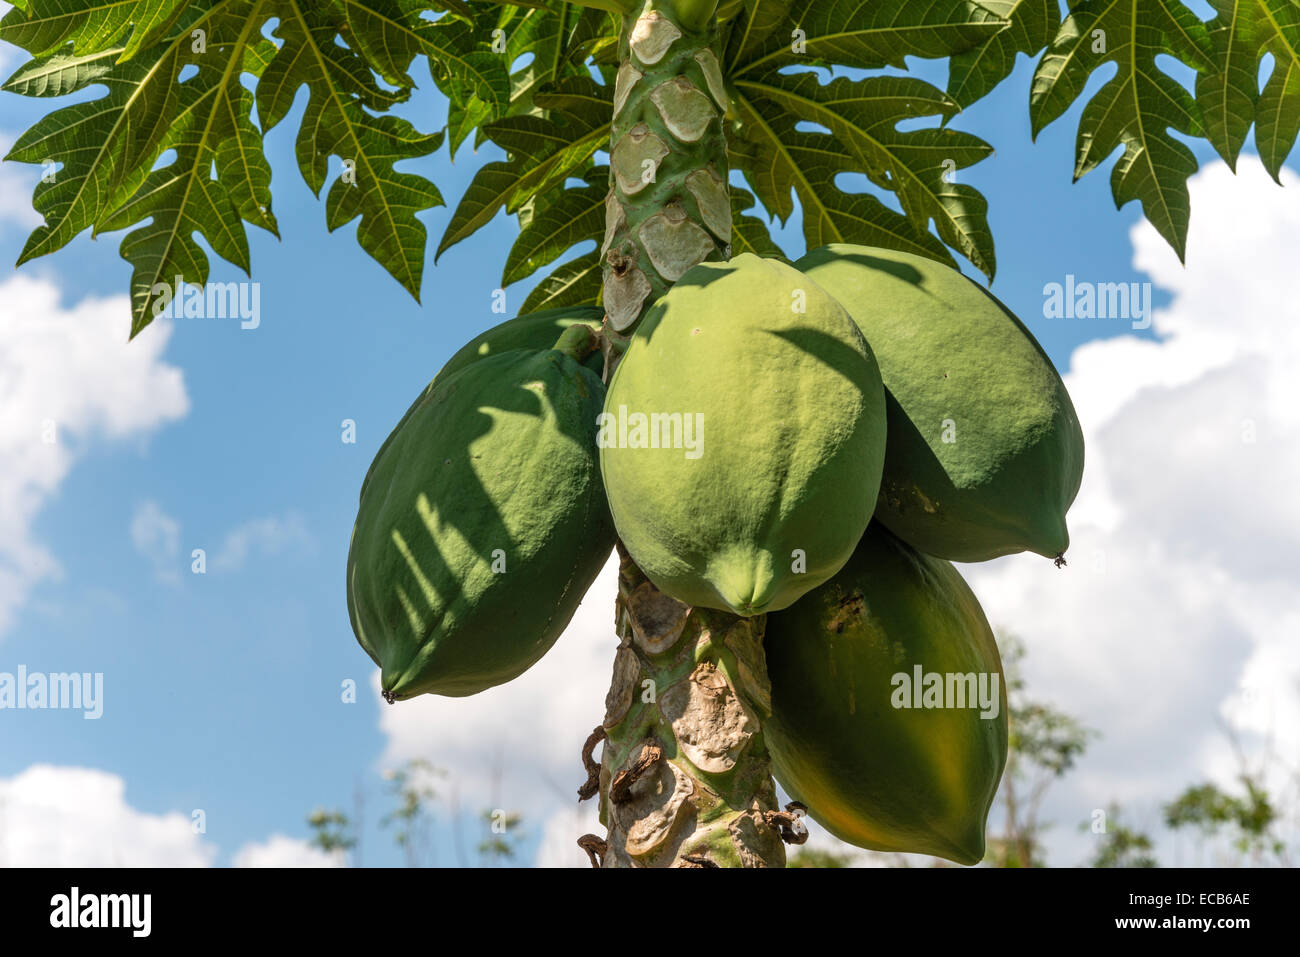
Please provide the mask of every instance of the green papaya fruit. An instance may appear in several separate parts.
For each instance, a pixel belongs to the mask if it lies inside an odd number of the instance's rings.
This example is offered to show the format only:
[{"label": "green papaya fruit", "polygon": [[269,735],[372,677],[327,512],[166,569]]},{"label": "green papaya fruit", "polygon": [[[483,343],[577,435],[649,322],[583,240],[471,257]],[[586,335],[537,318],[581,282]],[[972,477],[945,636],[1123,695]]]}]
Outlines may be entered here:
[{"label": "green papaya fruit", "polygon": [[981,561],[1026,550],[1057,559],[1069,545],[1065,516],[1080,487],[1084,459],[1083,436],[1070,398],[1053,364],[1028,330],[1000,301],[951,266],[899,251],[834,244],[813,251],[794,264],[844,303],[876,353],[886,391],[888,412],[887,451],[876,516],[894,532],[922,552],[956,561]]},{"label": "green papaya fruit", "polygon": [[850,318],[832,296],[787,264],[745,253],[726,263],[705,263],[692,268],[648,312],[623,355],[610,384],[599,436],[602,472],[616,527],[631,557],[659,589],[684,602],[750,616],[785,607],[835,573],[850,556],[873,511],[884,452],[884,398],[875,358]]},{"label": "green papaya fruit", "polygon": [[486,357],[438,379],[380,450],[363,491],[348,556],[347,591],[350,617],[357,640],[382,670],[382,690],[390,701],[427,693],[462,697],[511,680],[537,661],[556,641],[613,548],[614,534],[598,472],[595,426],[604,399],[604,383],[570,351],[517,349]]},{"label": "green papaya fruit", "polygon": [[[584,325],[596,332],[600,329],[605,314],[602,308],[574,306],[524,314],[496,325],[468,342],[453,355],[413,402],[391,434],[389,440],[400,431],[403,424],[423,401],[439,380],[446,378],[468,365],[488,356],[515,349],[550,350],[568,327],[577,324]],[[597,348],[582,359],[582,364],[599,376],[603,375],[604,357]],[[363,481],[362,496],[370,477],[369,472]],[[378,461],[388,442],[381,448],[374,461]]]},{"label": "green papaya fruit", "polygon": [[[985,824],[1007,758],[1008,724],[1004,677],[995,640],[976,598],[951,563],[918,553],[874,521],[848,563],[836,576],[785,611],[769,615],[764,642],[772,688],[772,715],[764,729],[777,782],[794,798],[805,804],[811,817],[840,839],[873,850],[932,854],[965,864],[976,864],[984,854]],[[930,675],[942,676],[938,695]]]}]

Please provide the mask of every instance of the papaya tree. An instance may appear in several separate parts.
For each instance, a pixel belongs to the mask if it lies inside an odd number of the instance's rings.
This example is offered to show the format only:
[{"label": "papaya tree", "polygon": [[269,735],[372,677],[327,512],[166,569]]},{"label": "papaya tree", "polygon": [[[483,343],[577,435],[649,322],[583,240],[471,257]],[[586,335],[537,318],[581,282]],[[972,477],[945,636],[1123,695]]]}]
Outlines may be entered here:
[{"label": "papaya tree", "polygon": [[[1204,137],[1232,165],[1253,125],[1261,159],[1276,178],[1300,126],[1300,5],[1294,0],[1217,0],[1207,23],[1177,0],[1050,1],[967,0],[15,0],[0,37],[30,53],[3,88],[32,98],[81,93],[17,138],[7,158],[47,168],[33,200],[41,216],[19,263],[59,250],[80,233],[125,230],[120,252],[131,266],[132,337],[142,333],[186,285],[208,283],[208,249],[249,272],[248,225],[279,235],[263,138],[309,90],[294,149],[301,176],[324,203],[329,230],[355,223],[359,245],[418,299],[429,241],[419,214],[445,203],[437,186],[399,163],[490,142],[505,155],[477,169],[436,247],[435,259],[505,211],[520,227],[503,264],[503,285],[536,279],[519,317],[481,335],[450,360],[398,424],[366,475],[348,562],[347,602],[356,638],[380,667],[385,698],[470,694],[517,677],[555,642],[612,548],[620,554],[614,672],[602,719],[582,752],[607,833],[579,839],[599,866],[780,866],[808,815],[868,848],[935,851],[969,863],[982,857],[984,820],[1006,758],[1005,682],[984,614],[951,564],[1030,550],[1065,563],[1066,514],[1083,474],[1082,433],[1057,372],[1017,317],[957,270],[958,256],[991,282],[997,265],[984,196],[954,175],[993,156],[991,144],[949,123],[1006,78],[1019,54],[1038,57],[1028,104],[1035,135],[1080,99],[1095,71],[1116,67],[1083,108],[1073,176],[1083,176],[1119,150],[1110,181],[1117,206],[1134,200],[1181,257],[1190,213],[1186,180],[1197,164],[1183,138]],[[402,115],[420,66],[448,102],[445,126],[425,131]],[[810,253],[792,265],[767,229],[797,209]],[[947,89],[905,74],[908,58],[947,60]],[[1157,66],[1165,56],[1196,72],[1189,88]],[[864,175],[872,192],[846,192],[836,180],[843,173]],[[771,756],[796,803],[779,809]],[[1274,65],[1262,89],[1257,74],[1266,53]],[[755,411],[773,394],[783,416]],[[948,440],[972,423],[979,441]]]}]

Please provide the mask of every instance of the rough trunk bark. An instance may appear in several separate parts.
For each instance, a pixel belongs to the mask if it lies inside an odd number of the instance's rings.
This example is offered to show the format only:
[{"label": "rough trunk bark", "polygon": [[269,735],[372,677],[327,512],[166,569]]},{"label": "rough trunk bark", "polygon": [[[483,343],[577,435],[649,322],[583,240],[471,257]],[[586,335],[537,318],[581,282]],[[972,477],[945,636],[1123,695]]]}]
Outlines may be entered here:
[{"label": "rough trunk bark", "polygon": [[719,611],[688,607],[657,590],[620,548],[619,590],[616,609],[619,644],[603,722],[605,740],[599,777],[602,821],[608,833],[599,861],[603,867],[734,867],[785,866],[776,795],[761,725],[770,713],[770,689],[762,647],[763,618],[739,618]]},{"label": "rough trunk bark", "polygon": [[[782,832],[791,837],[792,817],[779,813],[762,726],[770,712],[770,688],[762,644],[764,617],[740,618],[718,611],[688,607],[654,588],[619,545],[621,560],[616,616],[619,643],[604,719],[583,754],[593,778],[580,794],[591,797],[597,781],[590,750],[605,739],[599,771],[600,817],[608,832],[605,841],[588,835],[579,842],[602,867],[710,867],[785,866]],[[727,99],[718,59],[715,3],[710,0],[651,0],[624,18],[611,143],[611,183],[603,248],[606,376],[610,376],[639,320],[687,269],[702,261],[730,258],[731,215],[723,121]]]},{"label": "rough trunk bark", "polygon": [[615,358],[646,310],[690,267],[704,260],[727,260],[730,249],[731,221],[725,136],[722,124],[728,102],[718,57],[716,21],[710,4],[704,29],[691,30],[681,13],[688,10],[697,23],[702,4],[649,0],[640,10],[623,18],[611,140],[611,187],[606,203],[607,223],[602,253],[608,356]]}]

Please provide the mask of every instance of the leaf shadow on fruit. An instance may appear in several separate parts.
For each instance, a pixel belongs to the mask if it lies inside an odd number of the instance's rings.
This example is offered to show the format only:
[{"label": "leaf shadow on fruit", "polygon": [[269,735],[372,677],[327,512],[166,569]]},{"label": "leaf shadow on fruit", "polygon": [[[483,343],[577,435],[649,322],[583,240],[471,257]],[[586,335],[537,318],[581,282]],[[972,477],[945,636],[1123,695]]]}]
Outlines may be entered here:
[{"label": "leaf shadow on fruit", "polygon": [[[930,443],[889,389],[884,387],[886,414],[886,462],[907,462],[910,474],[915,478],[914,485],[926,489],[931,501],[941,503],[960,494],[946,467],[936,455]],[[906,508],[906,502],[913,500],[911,495],[905,500],[898,495],[906,490],[881,486],[881,507],[888,506],[901,514]],[[886,466],[886,482],[889,473]]]},{"label": "leaf shadow on fruit", "polygon": [[872,375],[870,368],[872,361],[860,351],[847,344],[839,337],[813,329],[767,330],[768,334],[785,341],[818,360],[830,369],[856,385]]},{"label": "leaf shadow on fruit", "polygon": [[[439,546],[439,536],[453,529],[477,556],[490,566],[494,550],[507,548],[513,540],[500,508],[475,471],[471,445],[491,432],[496,422],[488,410],[542,417],[542,399],[523,382],[469,412],[456,408],[457,428],[440,431],[442,467],[434,475],[420,474],[416,488],[402,494],[416,505],[418,525],[426,530],[426,538],[417,547],[395,548],[386,554],[405,565],[418,594],[412,595],[403,590],[398,603],[419,621],[418,631],[422,640],[438,628],[444,616],[455,607],[455,593],[447,589],[459,581],[459,573],[452,568]],[[414,414],[439,415],[446,404],[453,405],[459,382],[452,382],[429,400],[435,404]],[[422,642],[405,667],[415,662],[426,649]],[[420,449],[403,449],[404,454],[419,457]],[[392,463],[396,472],[404,471],[402,461]],[[396,526],[388,530],[388,535],[401,537]],[[388,581],[403,581],[401,576],[389,576]],[[454,434],[456,446],[445,444]]]},{"label": "leaf shadow on fruit", "polygon": [[[705,288],[721,280],[736,271],[736,267],[723,263],[708,262],[709,269],[693,268],[674,284],[674,289],[692,287]],[[652,305],[638,328],[638,334],[652,342],[655,331],[663,319],[667,317],[674,306],[671,300],[665,298]],[[725,318],[710,315],[709,320]]]},{"label": "leaf shadow on fruit", "polygon": [[729,276],[736,271],[738,267],[727,263],[709,261],[703,265],[708,265],[708,269],[690,269],[674,284],[673,288],[697,287],[704,288]]},{"label": "leaf shadow on fruit", "polygon": [[[479,360],[522,348],[544,351],[550,348],[566,328],[576,322],[589,321],[598,329],[605,311],[599,308],[563,307],[515,317],[480,334],[455,353],[412,402],[377,452],[362,482],[360,497],[364,498],[375,465],[406,423],[436,388]],[[581,363],[598,377],[602,374],[604,363],[600,350],[596,349]]]},{"label": "leaf shadow on fruit", "polygon": [[837,250],[835,256],[836,261],[852,262],[866,268],[888,273],[903,281],[919,287],[923,286],[923,276],[918,270],[906,263],[858,252],[846,253]]}]

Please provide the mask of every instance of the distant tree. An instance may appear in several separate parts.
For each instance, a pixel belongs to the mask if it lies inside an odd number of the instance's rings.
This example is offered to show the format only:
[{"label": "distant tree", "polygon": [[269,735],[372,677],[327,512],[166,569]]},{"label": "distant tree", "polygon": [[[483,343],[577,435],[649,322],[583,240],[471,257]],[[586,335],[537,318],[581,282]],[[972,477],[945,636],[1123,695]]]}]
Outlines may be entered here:
[{"label": "distant tree", "polygon": [[327,810],[318,807],[307,816],[307,823],[313,832],[309,843],[329,854],[336,855],[346,860],[347,856],[358,845],[357,830],[350,818],[339,809]]},{"label": "distant tree", "polygon": [[489,836],[478,844],[477,850],[481,861],[485,866],[493,866],[513,861],[524,834],[520,826],[523,819],[519,812],[506,812],[499,809],[490,809],[483,812],[483,818],[488,824]]},{"label": "distant tree", "polygon": [[397,799],[398,807],[384,816],[380,822],[383,827],[394,826],[394,839],[405,855],[408,867],[419,867],[434,863],[436,855],[432,834],[434,815],[432,808],[439,796],[432,785],[432,779],[446,774],[424,759],[409,760],[403,768],[385,771],[384,778],[390,782],[391,793]]},{"label": "distant tree", "polygon": [[[1154,847],[1153,842],[1149,835],[1124,825],[1120,820],[1121,810],[1118,804],[1112,802],[1106,810],[1105,829],[1100,832],[1100,841],[1088,866],[1096,868],[1154,868],[1160,866],[1153,853]],[[1088,830],[1091,825],[1086,821],[1081,827]]]},{"label": "distant tree", "polygon": [[1280,816],[1261,779],[1248,773],[1243,773],[1237,778],[1246,793],[1242,796],[1230,795],[1211,782],[1190,787],[1164,807],[1165,824],[1173,831],[1192,830],[1204,841],[1224,836],[1235,851],[1250,858],[1253,864],[1263,863],[1266,858],[1273,857],[1284,863],[1287,859],[1286,844],[1274,831]]},{"label": "distant tree", "polygon": [[[392,829],[395,842],[403,854],[409,867],[435,866],[438,862],[434,833],[438,820],[436,810],[442,796],[434,785],[435,779],[445,776],[446,772],[424,759],[414,759],[399,768],[385,771],[383,777],[396,806],[380,819],[380,827]],[[526,836],[522,813],[488,809],[481,813],[488,834],[476,847],[479,866],[493,866],[514,861],[520,845]],[[329,853],[347,855],[359,848],[360,828],[358,823],[339,810],[318,809],[308,815],[307,822],[312,831],[311,844]],[[452,834],[459,848],[463,822],[453,790],[450,812]],[[456,856],[461,866],[470,866],[472,860],[462,851]],[[359,820],[362,799],[358,792],[357,803]]]}]

